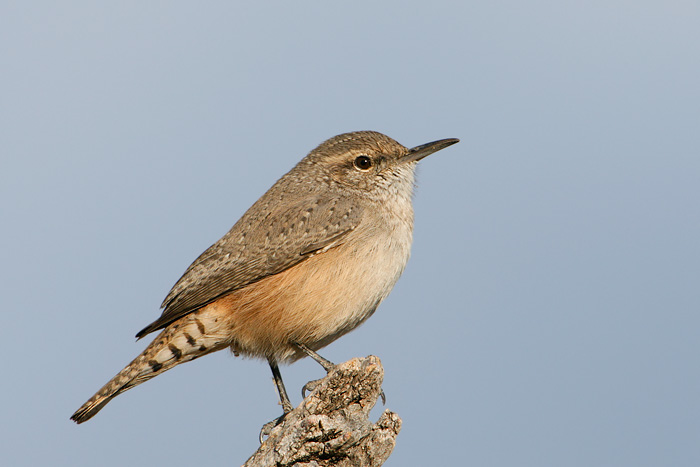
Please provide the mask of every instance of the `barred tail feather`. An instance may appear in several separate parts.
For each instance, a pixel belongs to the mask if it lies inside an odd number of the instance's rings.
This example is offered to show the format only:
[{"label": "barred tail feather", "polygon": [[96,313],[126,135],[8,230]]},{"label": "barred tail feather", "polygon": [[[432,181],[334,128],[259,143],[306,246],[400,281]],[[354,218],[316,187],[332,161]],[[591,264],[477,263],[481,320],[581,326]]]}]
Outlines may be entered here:
[{"label": "barred tail feather", "polygon": [[143,352],[106,384],[71,416],[72,420],[79,424],[91,419],[96,414],[111,400],[118,395],[168,370],[181,363],[187,362],[207,354],[227,347],[229,344],[220,332],[208,333],[205,328],[206,317],[202,316],[200,321],[196,313],[187,316],[165,328]]}]

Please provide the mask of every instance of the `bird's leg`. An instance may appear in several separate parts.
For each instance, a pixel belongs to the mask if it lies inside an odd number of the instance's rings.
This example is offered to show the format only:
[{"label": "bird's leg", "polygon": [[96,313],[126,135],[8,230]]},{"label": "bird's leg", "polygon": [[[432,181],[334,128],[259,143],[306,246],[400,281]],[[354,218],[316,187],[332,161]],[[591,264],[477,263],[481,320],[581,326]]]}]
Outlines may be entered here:
[{"label": "bird's leg", "polygon": [[316,352],[304,345],[299,343],[294,343],[292,344],[308,356],[315,360],[318,363],[325,369],[327,373],[331,371],[336,365],[321,356]]},{"label": "bird's leg", "polygon": [[289,398],[286,391],[277,362],[273,359],[269,359],[270,368],[273,374],[274,381],[276,385],[280,399],[284,414],[291,412],[293,408]]},{"label": "bird's leg", "polygon": [[[329,373],[336,365],[330,361],[321,356],[316,352],[304,345],[299,343],[292,343],[295,346],[318,363]],[[321,380],[311,380],[302,387],[302,397],[305,398],[307,391],[312,392]],[[386,397],[383,389],[379,395],[384,406],[386,403]]]},{"label": "bird's leg", "polygon": [[[316,352],[304,345],[296,342],[292,344],[295,346],[305,354],[313,359],[323,367],[328,374],[336,365],[321,356]],[[310,392],[314,390],[321,380],[321,379],[317,380],[313,380],[306,383],[302,388],[302,397],[305,398],[306,396],[306,391]]]},{"label": "bird's leg", "polygon": [[268,436],[273,428],[282,422],[287,413],[291,412],[293,409],[292,405],[286,391],[277,362],[272,358],[268,358],[268,362],[272,371],[274,380],[280,399],[283,410],[283,414],[279,417],[263,425],[259,437],[260,443],[262,444],[265,436]]}]

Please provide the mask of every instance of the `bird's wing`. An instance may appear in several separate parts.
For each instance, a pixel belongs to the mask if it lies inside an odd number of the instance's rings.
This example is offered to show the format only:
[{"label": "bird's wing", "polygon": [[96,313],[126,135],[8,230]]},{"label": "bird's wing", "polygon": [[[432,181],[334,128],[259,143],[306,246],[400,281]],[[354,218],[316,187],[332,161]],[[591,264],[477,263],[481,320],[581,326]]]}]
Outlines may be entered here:
[{"label": "bird's wing", "polygon": [[160,318],[146,327],[137,334],[137,338],[159,329],[225,295],[267,277],[281,272],[316,254],[320,254],[342,243],[346,235],[358,226],[363,211],[344,198],[326,200],[319,197],[308,197],[292,206],[272,208],[264,215],[254,219],[246,215],[223,237],[196,259],[173,287],[162,304],[163,312]]}]

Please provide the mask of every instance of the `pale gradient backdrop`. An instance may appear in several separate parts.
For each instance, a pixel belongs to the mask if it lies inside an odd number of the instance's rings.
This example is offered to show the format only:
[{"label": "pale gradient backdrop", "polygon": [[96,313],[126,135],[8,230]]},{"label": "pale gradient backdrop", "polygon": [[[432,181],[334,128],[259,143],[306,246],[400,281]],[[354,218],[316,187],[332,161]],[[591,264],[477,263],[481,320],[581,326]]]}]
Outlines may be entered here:
[{"label": "pale gradient backdrop", "polygon": [[[78,427],[68,420],[72,412],[144,347],[133,334],[158,316],[160,301],[192,260],[228,230],[249,205],[312,148],[330,136],[351,130],[378,129],[408,146],[455,136],[463,142],[420,162],[413,258],[393,293],[365,325],[321,352],[335,362],[375,353],[384,361],[387,404],[405,423],[389,465],[542,466],[699,466],[700,458],[700,4],[695,1],[604,1],[584,2],[540,1],[224,2],[3,2],[0,6],[0,137],[2,368],[0,396],[0,464],[10,466],[238,466],[256,449],[258,429],[280,411],[267,364],[220,353],[179,367],[115,399],[95,419]],[[315,363],[304,361],[281,370],[296,405],[302,384],[323,374]]]}]

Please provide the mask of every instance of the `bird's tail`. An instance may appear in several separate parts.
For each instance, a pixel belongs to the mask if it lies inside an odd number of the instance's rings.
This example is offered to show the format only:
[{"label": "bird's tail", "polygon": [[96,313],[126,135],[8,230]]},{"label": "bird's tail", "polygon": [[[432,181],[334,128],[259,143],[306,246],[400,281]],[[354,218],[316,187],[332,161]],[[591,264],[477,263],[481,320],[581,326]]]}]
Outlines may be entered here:
[{"label": "bird's tail", "polygon": [[223,329],[205,329],[206,317],[197,312],[186,316],[171,324],[162,331],[145,350],[106,384],[71,416],[72,420],[79,424],[88,420],[98,413],[108,402],[118,395],[168,370],[181,363],[187,362],[212,352],[228,347]]}]

